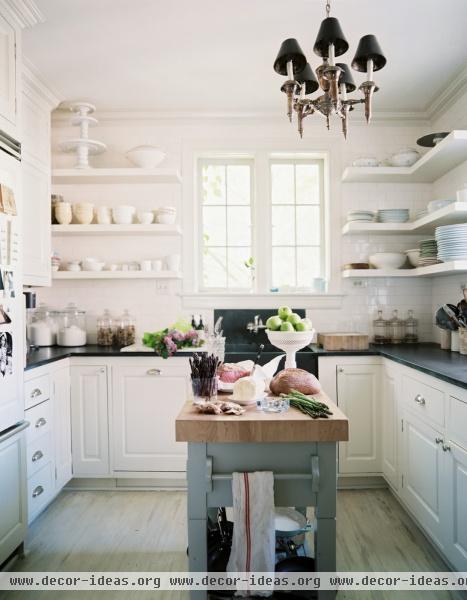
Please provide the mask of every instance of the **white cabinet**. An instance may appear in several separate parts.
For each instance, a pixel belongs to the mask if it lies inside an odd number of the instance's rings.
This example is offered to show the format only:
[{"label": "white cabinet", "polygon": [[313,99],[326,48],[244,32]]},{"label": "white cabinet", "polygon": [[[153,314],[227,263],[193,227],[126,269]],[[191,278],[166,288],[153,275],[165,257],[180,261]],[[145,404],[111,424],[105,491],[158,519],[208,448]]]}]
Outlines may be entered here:
[{"label": "white cabinet", "polygon": [[380,389],[381,369],[380,365],[365,364],[341,365],[337,364],[337,400],[339,406],[349,419],[349,442],[339,443],[339,473],[348,474],[364,474],[381,472],[381,456]]},{"label": "white cabinet", "polygon": [[60,491],[72,477],[71,433],[71,408],[70,371],[69,366],[56,371],[52,375],[52,393],[53,415],[54,444],[55,464],[55,491]]},{"label": "white cabinet", "polygon": [[444,455],[443,448],[443,437],[442,433],[425,423],[417,416],[404,409],[402,413],[403,423],[403,437],[402,487],[401,494],[403,499],[422,525],[439,546],[443,548],[442,513],[442,506],[441,495],[443,491],[443,479],[442,475]]},{"label": "white cabinet", "polygon": [[448,441],[444,446],[445,452],[445,478],[444,487],[445,521],[444,525],[446,537],[446,554],[451,563],[460,571],[464,571],[467,567],[467,450],[460,447],[452,442]]},{"label": "white cabinet", "polygon": [[16,60],[17,32],[13,26],[7,21],[4,15],[0,14],[0,129],[4,130],[10,135],[17,137],[16,127],[17,123],[17,64]]},{"label": "white cabinet", "polygon": [[175,441],[175,420],[187,398],[188,372],[188,362],[180,357],[167,361],[157,359],[147,366],[132,366],[124,365],[113,370],[112,422],[113,454],[113,471],[186,471],[186,444]]},{"label": "white cabinet", "polygon": [[386,362],[383,366],[382,375],[381,396],[382,402],[381,413],[382,471],[385,478],[390,485],[397,490],[399,485],[398,470],[398,446],[397,441],[399,429],[398,410],[398,392],[399,388],[397,375],[398,370]]},{"label": "white cabinet", "polygon": [[71,409],[73,477],[109,475],[109,438],[108,413],[107,367],[102,365],[93,365],[89,366],[71,366]]},{"label": "white cabinet", "polygon": [[25,537],[27,529],[26,469],[26,448],[24,431],[13,435],[7,434],[0,436],[0,501],[1,505],[0,514],[0,564],[4,562],[17,547],[21,545]]}]

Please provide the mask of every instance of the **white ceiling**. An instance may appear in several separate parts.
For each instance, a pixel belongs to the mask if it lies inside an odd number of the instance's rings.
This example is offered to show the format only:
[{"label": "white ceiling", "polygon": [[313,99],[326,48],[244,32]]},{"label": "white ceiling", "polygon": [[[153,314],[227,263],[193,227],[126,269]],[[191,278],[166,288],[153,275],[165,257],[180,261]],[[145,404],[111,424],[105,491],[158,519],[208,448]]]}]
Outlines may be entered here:
[{"label": "white ceiling", "polygon": [[[297,37],[314,68],[320,60],[311,50],[324,12],[325,0],[36,0],[47,21],[24,33],[24,54],[65,99],[86,99],[95,103],[99,109],[124,110],[203,112],[273,112],[284,109],[284,99],[279,90],[283,79],[273,71],[272,65],[281,42],[288,37]],[[451,81],[467,62],[467,0],[332,0],[332,16],[338,17],[351,48],[340,60],[350,64],[359,38],[364,34],[375,33],[388,60],[386,67],[374,76],[381,89],[375,98],[375,109],[387,111],[424,111],[446,83]],[[354,73],[357,83],[363,80],[360,74]]]}]

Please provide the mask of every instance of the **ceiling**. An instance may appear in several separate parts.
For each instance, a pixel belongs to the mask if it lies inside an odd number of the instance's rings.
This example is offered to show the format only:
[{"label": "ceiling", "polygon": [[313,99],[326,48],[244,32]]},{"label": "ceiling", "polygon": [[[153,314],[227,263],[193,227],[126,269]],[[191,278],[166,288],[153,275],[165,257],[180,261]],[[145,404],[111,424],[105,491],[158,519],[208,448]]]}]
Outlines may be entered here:
[{"label": "ceiling", "polygon": [[[311,52],[319,25],[324,16],[325,0],[74,0],[35,0],[47,20],[24,33],[24,53],[54,89],[66,100],[85,99],[95,103],[99,109],[184,112],[223,112],[272,113],[284,109],[284,96],[279,92],[283,79],[273,71],[272,65],[281,42],[288,37],[297,37],[313,68],[319,64],[319,58]],[[388,60],[386,67],[374,75],[380,90],[375,98],[375,111],[424,111],[444,86],[456,76],[467,63],[467,0],[332,0],[331,16],[338,17],[351,49],[339,60],[350,63],[359,38],[364,34],[375,33]],[[357,84],[363,80],[361,74],[354,73]]]}]

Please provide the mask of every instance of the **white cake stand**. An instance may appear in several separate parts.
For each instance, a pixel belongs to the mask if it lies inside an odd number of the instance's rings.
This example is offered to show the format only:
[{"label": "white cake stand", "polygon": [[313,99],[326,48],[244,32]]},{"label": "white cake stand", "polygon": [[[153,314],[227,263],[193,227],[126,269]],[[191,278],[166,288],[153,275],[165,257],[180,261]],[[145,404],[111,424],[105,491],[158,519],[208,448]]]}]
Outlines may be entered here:
[{"label": "white cake stand", "polygon": [[63,152],[71,152],[76,153],[77,161],[75,168],[86,169],[90,167],[89,162],[89,156],[99,154],[106,150],[106,144],[97,140],[89,139],[89,127],[97,124],[98,120],[94,117],[90,116],[95,110],[95,106],[87,102],[79,102],[69,103],[69,110],[76,114],[71,119],[72,126],[79,127],[80,133],[79,137],[62,142],[58,145]]},{"label": "white cake stand", "polygon": [[296,352],[310,344],[314,338],[315,330],[311,328],[311,330],[300,332],[293,331],[293,332],[274,331],[266,330],[267,335],[271,344],[284,351],[286,354],[285,368],[296,368]]}]

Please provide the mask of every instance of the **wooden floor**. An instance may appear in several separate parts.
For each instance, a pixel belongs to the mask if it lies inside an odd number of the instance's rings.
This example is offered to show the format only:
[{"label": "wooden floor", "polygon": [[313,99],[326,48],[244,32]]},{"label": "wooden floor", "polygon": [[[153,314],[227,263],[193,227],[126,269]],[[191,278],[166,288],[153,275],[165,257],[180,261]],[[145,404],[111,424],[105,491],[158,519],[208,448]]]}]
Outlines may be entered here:
[{"label": "wooden floor", "polygon": [[[186,497],[184,492],[74,492],[63,492],[43,514],[32,524],[28,541],[28,556],[14,564],[14,569],[25,571],[181,571],[187,570],[186,547]],[[445,571],[447,567],[388,490],[346,491],[338,493],[338,569],[353,571]],[[113,592],[78,592],[23,591],[19,592],[0,592],[0,600],[96,600],[112,598],[126,600],[150,598],[173,600],[187,600],[188,592]],[[460,598],[447,592],[339,592],[338,600],[391,600],[451,600]]]}]

